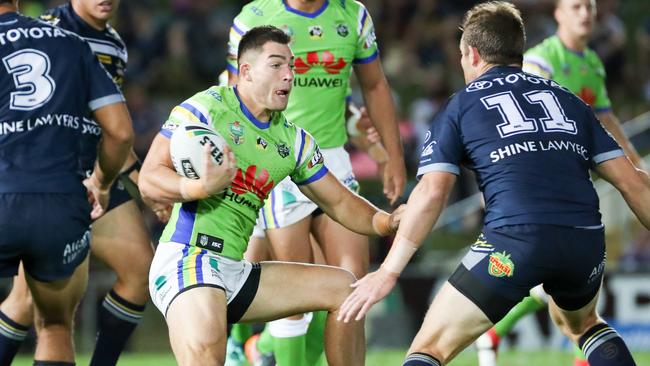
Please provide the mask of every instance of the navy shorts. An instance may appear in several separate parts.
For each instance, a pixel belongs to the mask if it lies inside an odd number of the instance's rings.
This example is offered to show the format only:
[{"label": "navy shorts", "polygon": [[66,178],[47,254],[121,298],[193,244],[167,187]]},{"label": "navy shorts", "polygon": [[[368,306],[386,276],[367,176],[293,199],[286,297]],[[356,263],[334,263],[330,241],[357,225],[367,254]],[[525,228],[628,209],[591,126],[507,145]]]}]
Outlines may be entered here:
[{"label": "navy shorts", "polygon": [[23,261],[25,269],[30,276],[40,281],[49,282],[67,278],[71,276],[77,266],[81,264],[86,257],[89,249],[90,239],[89,225],[91,208],[84,194],[32,193],[1,193],[0,198],[0,256],[0,276],[9,277],[17,274],[19,262]]},{"label": "navy shorts", "polygon": [[602,280],[606,257],[604,235],[604,229],[585,229],[548,225],[514,225],[493,229],[485,227],[476,242],[472,245],[460,264],[449,280],[451,284],[479,307],[493,323],[497,323],[515,305],[528,295],[531,288],[542,283],[545,290],[553,299],[559,307],[565,310],[578,310],[591,301],[599,290]]},{"label": "navy shorts", "polygon": [[[141,201],[137,183],[132,180],[128,175],[135,170],[140,170],[141,166],[141,162],[137,161],[128,168],[128,169],[120,174],[111,187],[110,191],[109,202],[106,212],[107,212],[131,200],[135,199]],[[92,174],[92,170],[85,170],[85,176],[88,177]]]}]

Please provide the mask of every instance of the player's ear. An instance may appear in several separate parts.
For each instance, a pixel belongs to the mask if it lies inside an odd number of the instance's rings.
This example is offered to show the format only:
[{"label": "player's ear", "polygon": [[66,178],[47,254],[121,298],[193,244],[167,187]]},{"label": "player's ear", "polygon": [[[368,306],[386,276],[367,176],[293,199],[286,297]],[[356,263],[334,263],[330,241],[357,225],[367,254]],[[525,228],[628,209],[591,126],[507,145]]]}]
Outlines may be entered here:
[{"label": "player's ear", "polygon": [[251,71],[252,66],[250,63],[246,62],[242,62],[240,66],[239,67],[239,77],[240,81],[242,79],[248,81],[252,81],[251,75],[250,71]]},{"label": "player's ear", "polygon": [[477,48],[470,46],[468,46],[469,50],[469,52],[470,62],[472,66],[477,66],[481,60],[481,57],[479,52]]}]

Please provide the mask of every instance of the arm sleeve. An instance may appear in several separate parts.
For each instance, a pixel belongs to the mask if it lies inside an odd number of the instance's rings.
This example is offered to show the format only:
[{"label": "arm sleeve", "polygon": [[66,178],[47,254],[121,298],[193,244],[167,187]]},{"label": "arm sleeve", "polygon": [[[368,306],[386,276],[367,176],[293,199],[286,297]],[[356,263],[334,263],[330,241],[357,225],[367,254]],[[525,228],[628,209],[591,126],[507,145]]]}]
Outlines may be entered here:
[{"label": "arm sleeve", "polygon": [[553,68],[549,62],[545,58],[540,55],[534,53],[534,52],[529,51],[524,54],[523,64],[522,67],[523,71],[532,74],[543,77],[548,79],[552,79],[554,72]]},{"label": "arm sleeve", "polygon": [[359,5],[357,20],[357,33],[358,39],[354,57],[353,63],[358,64],[363,64],[372,62],[378,55],[378,49],[374,26],[370,15],[366,8],[360,4]]},{"label": "arm sleeve", "polygon": [[594,166],[608,160],[625,155],[622,149],[611,135],[602,125],[595,115],[591,108],[585,106],[587,118],[589,119],[591,128],[591,139],[592,137],[591,145],[591,159]]},{"label": "arm sleeve", "polygon": [[464,155],[464,151],[461,138],[458,114],[458,97],[454,97],[436,116],[431,124],[423,145],[416,178],[420,179],[423,174],[436,171],[441,172],[446,172],[458,175],[460,174],[460,165]]},{"label": "arm sleeve", "polygon": [[314,138],[303,129],[297,127],[296,134],[296,138],[294,148],[294,152],[296,163],[296,167],[290,176],[293,182],[299,185],[303,185],[311,183],[323,177],[329,171],[325,166],[323,157]]}]

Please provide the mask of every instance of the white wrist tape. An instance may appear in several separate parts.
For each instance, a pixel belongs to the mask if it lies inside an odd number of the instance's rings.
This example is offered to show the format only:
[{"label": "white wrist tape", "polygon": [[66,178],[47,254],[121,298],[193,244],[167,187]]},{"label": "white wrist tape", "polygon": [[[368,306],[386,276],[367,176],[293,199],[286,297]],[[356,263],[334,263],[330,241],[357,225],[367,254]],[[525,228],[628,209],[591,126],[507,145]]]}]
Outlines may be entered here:
[{"label": "white wrist tape", "polygon": [[203,199],[209,196],[205,189],[199,180],[193,180],[186,177],[182,177],[179,182],[179,191],[184,201],[192,201],[196,200]]},{"label": "white wrist tape", "polygon": [[397,235],[387,256],[381,266],[383,268],[388,271],[399,275],[407,265],[411,258],[417,250],[419,246],[415,243],[406,238],[401,235]]}]

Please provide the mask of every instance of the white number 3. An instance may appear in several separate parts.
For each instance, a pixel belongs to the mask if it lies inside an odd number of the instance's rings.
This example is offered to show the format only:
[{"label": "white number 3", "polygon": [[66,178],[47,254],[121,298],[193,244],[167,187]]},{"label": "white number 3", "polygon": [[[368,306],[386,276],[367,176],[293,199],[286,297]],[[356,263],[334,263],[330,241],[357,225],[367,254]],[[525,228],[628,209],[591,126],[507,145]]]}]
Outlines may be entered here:
[{"label": "white number 3", "polygon": [[10,94],[10,109],[15,110],[32,110],[42,106],[50,100],[54,93],[56,85],[53,79],[49,76],[50,66],[50,58],[44,53],[34,49],[25,49],[13,53],[7,56],[2,59],[7,72],[12,75],[16,90]]}]

